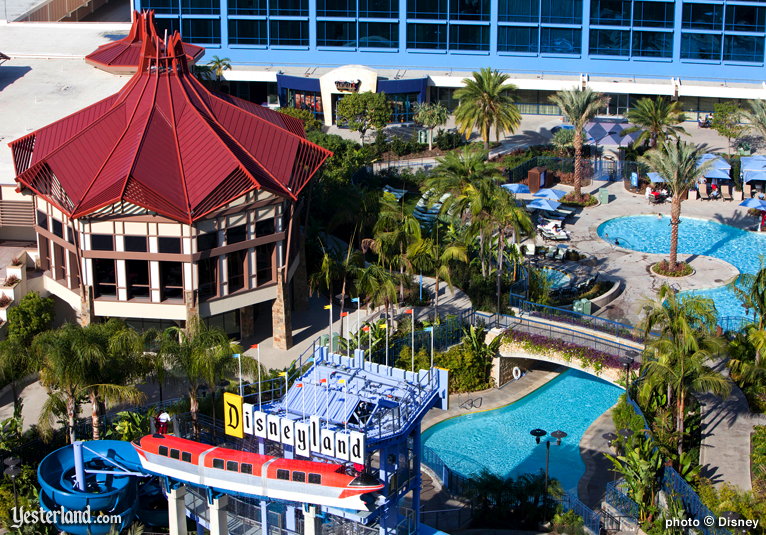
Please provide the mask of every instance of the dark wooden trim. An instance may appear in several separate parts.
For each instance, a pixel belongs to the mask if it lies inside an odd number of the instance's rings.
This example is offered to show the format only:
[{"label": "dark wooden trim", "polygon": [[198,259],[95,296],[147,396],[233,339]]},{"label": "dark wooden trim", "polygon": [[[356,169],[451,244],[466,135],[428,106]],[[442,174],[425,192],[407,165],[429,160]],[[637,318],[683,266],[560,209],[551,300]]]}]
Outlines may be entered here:
[{"label": "dark wooden trim", "polygon": [[247,293],[259,291],[265,289],[276,286],[277,282],[272,280],[262,285],[251,288],[244,288],[237,291],[233,293],[225,295],[221,295],[214,297],[208,298],[200,303],[211,303],[217,301],[226,299],[230,297],[234,297],[242,295]]},{"label": "dark wooden trim", "polygon": [[203,251],[198,252],[191,255],[192,261],[196,262],[202,259],[209,258],[215,256],[219,256],[244,249],[247,249],[274,242],[284,240],[285,236],[285,231],[262,237],[257,237],[253,239],[244,241],[229,245],[226,245]]},{"label": "dark wooden trim", "polygon": [[275,196],[269,199],[258,201],[254,201],[248,204],[240,205],[220,210],[209,214],[200,220],[209,220],[242,212],[244,210],[251,210],[273,205],[279,205],[284,199],[278,196]]},{"label": "dark wooden trim", "polygon": [[84,258],[98,258],[103,259],[126,260],[160,261],[181,262],[187,263],[192,262],[192,255],[182,254],[161,253],[139,252],[106,251],[96,250],[86,250],[82,252]]},{"label": "dark wooden trim", "polygon": [[[57,236],[48,230],[38,226],[35,224],[33,227],[36,233],[46,238],[56,244],[62,246],[66,249],[76,254],[77,252],[75,246],[64,239]],[[63,222],[62,227],[63,229]]]}]

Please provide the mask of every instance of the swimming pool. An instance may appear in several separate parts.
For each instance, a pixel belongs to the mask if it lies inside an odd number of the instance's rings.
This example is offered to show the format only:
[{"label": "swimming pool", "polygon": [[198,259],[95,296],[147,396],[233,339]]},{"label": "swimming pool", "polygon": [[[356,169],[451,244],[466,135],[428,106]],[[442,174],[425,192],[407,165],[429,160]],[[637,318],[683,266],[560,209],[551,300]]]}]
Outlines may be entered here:
[{"label": "swimming pool", "polygon": [[545,445],[543,440],[538,446],[529,431],[540,427],[550,433],[558,429],[568,434],[560,446],[551,445],[550,464],[551,477],[558,479],[566,490],[576,490],[579,480],[584,473],[585,466],[580,456],[579,443],[584,432],[594,420],[613,405],[623,389],[577,370],[568,370],[551,381],[513,404],[494,410],[457,417],[440,423],[426,430],[423,435],[423,444],[435,452],[452,470],[469,477],[477,475],[484,469],[502,477],[537,472],[545,467]]},{"label": "swimming pool", "polygon": [[545,267],[541,270],[551,284],[551,289],[559,289],[569,285],[571,281],[571,276],[566,273],[562,271],[551,268]]},{"label": "swimming pool", "polygon": [[[678,249],[679,254],[696,254],[709,256],[723,260],[731,264],[742,273],[756,273],[760,267],[760,255],[766,253],[766,236],[753,233],[710,220],[683,217],[679,226],[679,236]],[[614,218],[603,223],[598,228],[598,236],[612,244],[618,239],[620,247],[643,252],[668,254],[670,242],[670,218],[645,215]],[[744,316],[744,311],[739,300],[734,292],[724,286],[690,292],[712,298],[715,302],[719,317],[732,316]]]}]

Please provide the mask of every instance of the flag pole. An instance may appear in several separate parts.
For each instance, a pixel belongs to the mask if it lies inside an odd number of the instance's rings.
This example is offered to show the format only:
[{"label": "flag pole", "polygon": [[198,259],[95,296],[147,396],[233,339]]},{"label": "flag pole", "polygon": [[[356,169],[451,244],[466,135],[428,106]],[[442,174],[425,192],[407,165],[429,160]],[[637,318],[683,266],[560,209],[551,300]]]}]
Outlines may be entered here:
[{"label": "flag pole", "polygon": [[356,302],[357,304],[357,349],[361,349],[360,334],[360,313],[361,301],[359,297],[357,297],[352,299],[352,302]]},{"label": "flag pole", "polygon": [[239,384],[239,396],[242,397],[244,396],[243,392],[242,371],[242,366],[241,361],[242,363],[241,354],[237,354],[239,353],[233,355],[238,361]]},{"label": "flag pole", "polygon": [[385,363],[388,368],[389,364],[389,320],[388,313],[386,313],[385,327],[386,331],[386,340],[385,359]]},{"label": "flag pole", "polygon": [[258,372],[257,376],[258,380],[258,397],[259,411],[263,410],[262,409],[262,398],[261,375],[261,367],[260,348],[259,344],[251,345],[251,348],[256,348],[257,352],[257,356]]}]

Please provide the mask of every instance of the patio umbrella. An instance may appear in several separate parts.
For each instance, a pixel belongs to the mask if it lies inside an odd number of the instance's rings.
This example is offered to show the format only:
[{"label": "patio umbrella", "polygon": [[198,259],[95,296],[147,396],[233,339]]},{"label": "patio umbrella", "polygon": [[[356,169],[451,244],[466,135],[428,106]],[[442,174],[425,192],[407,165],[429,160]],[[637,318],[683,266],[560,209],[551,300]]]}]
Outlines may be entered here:
[{"label": "patio umbrella", "polygon": [[633,143],[639,136],[641,132],[633,132],[629,134],[624,134],[623,131],[631,126],[629,124],[619,121],[595,121],[588,123],[585,127],[585,135],[588,143],[604,146],[615,146],[624,147]]},{"label": "patio umbrella", "polygon": [[748,198],[738,205],[748,208],[754,208],[759,210],[766,211],[766,202],[759,199],[753,198]]},{"label": "patio umbrella", "polygon": [[723,180],[730,180],[731,178],[728,171],[721,168],[710,168],[704,172],[704,178],[711,178]]},{"label": "patio umbrella", "polygon": [[527,204],[527,208],[540,210],[547,211],[556,211],[561,203],[547,199],[537,199],[532,201]]},{"label": "patio umbrella", "polygon": [[747,183],[754,180],[766,180],[766,170],[759,170],[751,169],[743,171],[743,182]]},{"label": "patio umbrella", "polygon": [[511,184],[505,184],[501,186],[507,190],[511,193],[516,194],[526,194],[530,193],[529,187],[527,185],[519,183],[513,183]]},{"label": "patio umbrella", "polygon": [[664,179],[659,173],[655,172],[651,172],[647,173],[647,175],[648,179],[649,178],[652,183],[664,183],[665,181]]},{"label": "patio umbrella", "polygon": [[706,153],[698,159],[698,166],[702,165],[705,162],[710,161],[712,162],[710,167],[713,169],[724,170],[730,170],[731,166],[726,160],[719,156],[710,153]]},{"label": "patio umbrella", "polygon": [[533,195],[536,197],[553,200],[558,200],[565,196],[567,192],[561,190],[550,188],[543,188]]}]

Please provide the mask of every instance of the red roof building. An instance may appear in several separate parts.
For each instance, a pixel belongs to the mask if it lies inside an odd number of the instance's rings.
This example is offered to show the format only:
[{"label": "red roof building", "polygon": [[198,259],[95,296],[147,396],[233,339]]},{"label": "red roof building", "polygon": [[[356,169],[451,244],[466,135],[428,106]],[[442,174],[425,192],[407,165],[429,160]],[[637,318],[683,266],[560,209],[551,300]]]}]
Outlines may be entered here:
[{"label": "red roof building", "polygon": [[[141,58],[143,41],[156,41],[157,37],[154,21],[154,11],[143,12],[133,11],[133,23],[129,35],[122,39],[99,46],[95,51],[85,57],[85,62],[112,74],[134,74],[137,70]],[[195,63],[203,56],[205,51],[203,47],[182,42],[183,49],[190,63]]]},{"label": "red roof building", "polygon": [[[300,120],[237,98],[209,91],[189,71],[188,60],[178,33],[164,43],[155,37],[144,41],[138,71],[120,92],[10,143],[20,191],[34,194],[40,263],[51,283],[45,288],[70,304],[85,322],[97,316],[156,322],[182,322],[198,315],[225,326],[231,335],[251,335],[259,305],[268,305],[274,319],[274,337],[277,347],[290,346],[290,329],[286,295],[300,261],[292,221],[296,199],[331,152],[307,140]],[[297,295],[305,291],[302,280]]]}]

